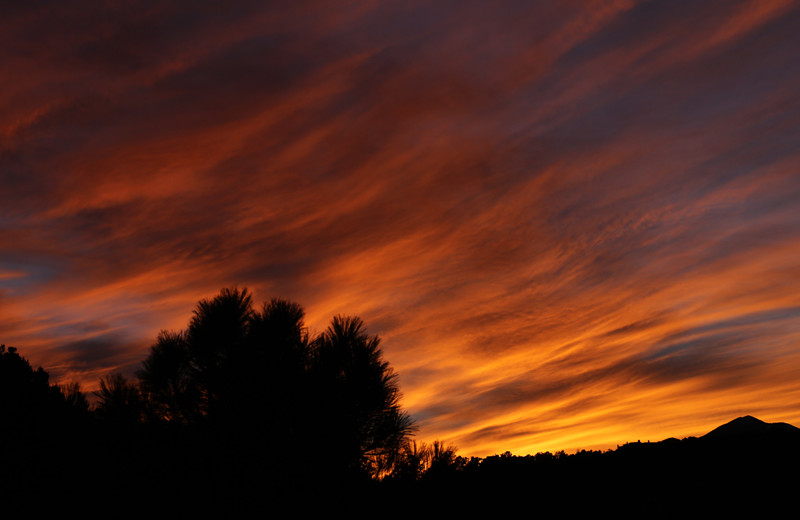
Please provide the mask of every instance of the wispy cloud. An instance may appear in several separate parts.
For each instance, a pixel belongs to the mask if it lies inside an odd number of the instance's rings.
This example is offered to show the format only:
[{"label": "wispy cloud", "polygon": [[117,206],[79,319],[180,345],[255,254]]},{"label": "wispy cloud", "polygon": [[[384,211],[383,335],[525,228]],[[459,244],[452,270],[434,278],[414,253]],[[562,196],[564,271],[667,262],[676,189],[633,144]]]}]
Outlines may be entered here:
[{"label": "wispy cloud", "polygon": [[798,298],[800,119],[797,28],[800,12],[792,2],[452,2],[363,2],[325,4],[240,2],[233,6],[174,2],[162,7],[145,2],[107,3],[100,9],[81,2],[47,2],[8,9],[0,19],[4,82],[0,86],[0,338],[63,379],[78,379],[89,389],[109,370],[133,371],[160,329],[185,327],[194,303],[228,285],[249,286],[260,299],[287,296],[306,306],[311,326],[321,331],[336,313],[359,314],[383,340],[386,356],[400,374],[406,405],[421,423],[420,437],[452,439],[465,454],[605,447],[633,439],[700,433],[739,413],[800,423]]}]

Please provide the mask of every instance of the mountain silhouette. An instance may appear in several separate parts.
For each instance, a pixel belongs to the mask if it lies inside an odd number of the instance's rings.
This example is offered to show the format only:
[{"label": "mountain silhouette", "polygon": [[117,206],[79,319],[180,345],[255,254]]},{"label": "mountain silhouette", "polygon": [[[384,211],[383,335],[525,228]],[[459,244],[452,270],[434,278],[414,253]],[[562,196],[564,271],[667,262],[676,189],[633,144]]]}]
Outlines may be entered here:
[{"label": "mountain silhouette", "polygon": [[762,437],[766,438],[780,436],[800,436],[800,428],[791,425],[783,422],[775,423],[767,423],[749,415],[733,420],[716,428],[700,438],[709,439],[737,438],[746,437]]}]

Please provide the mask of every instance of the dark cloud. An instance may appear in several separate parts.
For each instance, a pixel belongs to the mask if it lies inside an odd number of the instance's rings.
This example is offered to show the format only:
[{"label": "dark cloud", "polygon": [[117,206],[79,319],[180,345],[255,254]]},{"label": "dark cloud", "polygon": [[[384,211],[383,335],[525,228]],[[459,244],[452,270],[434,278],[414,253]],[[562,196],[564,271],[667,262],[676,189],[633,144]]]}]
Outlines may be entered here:
[{"label": "dark cloud", "polygon": [[66,344],[58,348],[58,352],[71,367],[79,370],[99,366],[107,366],[115,364],[119,357],[124,351],[125,344],[120,341],[120,337],[110,334],[107,335],[79,341]]}]

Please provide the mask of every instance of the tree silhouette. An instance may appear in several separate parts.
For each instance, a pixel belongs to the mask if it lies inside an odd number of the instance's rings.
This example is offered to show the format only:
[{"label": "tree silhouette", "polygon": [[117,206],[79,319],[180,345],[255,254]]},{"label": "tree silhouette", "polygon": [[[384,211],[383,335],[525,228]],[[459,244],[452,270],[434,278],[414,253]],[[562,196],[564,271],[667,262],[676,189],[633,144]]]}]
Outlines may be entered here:
[{"label": "tree silhouette", "polygon": [[230,406],[235,404],[236,396],[232,395],[238,387],[237,381],[240,376],[237,372],[248,352],[245,351],[249,326],[253,315],[251,298],[246,289],[241,290],[225,288],[216,298],[202,300],[198,303],[186,333],[187,342],[189,347],[188,373],[195,386],[199,399],[198,406],[203,415],[214,420],[220,419],[219,415],[226,415]]},{"label": "tree silhouette", "polygon": [[363,323],[359,318],[336,316],[327,330],[314,341],[311,359],[311,374],[319,396],[317,416],[321,417],[330,455],[340,457],[339,464],[348,465],[350,470],[365,470],[372,474],[380,473],[388,467],[413,429],[412,421],[399,405],[400,395],[396,375],[382,356],[379,337],[366,335]]},{"label": "tree silhouette", "polygon": [[250,319],[247,344],[248,348],[247,355],[243,356],[237,367],[240,403],[262,412],[251,415],[246,409],[239,410],[241,414],[249,418],[250,429],[267,437],[271,443],[285,446],[299,443],[309,423],[308,415],[309,401],[307,368],[310,353],[308,335],[304,322],[304,311],[300,305],[286,300],[274,299],[264,304],[260,312],[254,312]]},{"label": "tree silhouette", "polygon": [[97,399],[96,413],[102,417],[113,421],[125,423],[136,423],[142,421],[145,416],[145,404],[137,385],[126,378],[120,373],[114,373],[100,380],[100,390],[95,392]]},{"label": "tree silhouette", "polygon": [[447,445],[436,439],[431,445],[414,441],[406,442],[400,451],[391,472],[390,479],[397,482],[406,483],[424,479],[431,480],[440,480],[452,477],[454,472],[458,471],[464,464],[464,459],[456,456],[456,447]]},{"label": "tree silhouette", "polygon": [[309,341],[304,322],[305,312],[299,304],[281,299],[273,299],[268,303],[264,303],[261,311],[253,313],[249,323],[248,340],[254,354],[261,357],[263,362],[262,369],[267,371],[267,380],[299,379],[306,369],[306,365],[309,357]]},{"label": "tree silhouette", "polygon": [[324,334],[310,340],[304,322],[304,312],[300,304],[275,298],[254,312],[248,289],[223,289],[216,297],[198,302],[186,331],[160,333],[139,373],[142,391],[154,419],[206,428],[216,436],[236,440],[236,448],[226,455],[259,460],[270,455],[272,467],[313,466],[317,471],[377,475],[390,464],[413,429],[412,421],[399,405],[400,395],[396,376],[382,356],[378,336],[368,336],[360,318],[336,316]]},{"label": "tree silhouette", "polygon": [[69,407],[80,413],[88,413],[90,405],[85,393],[81,389],[80,383],[72,382],[64,385],[59,385],[59,389],[63,395],[65,400]]},{"label": "tree silhouette", "polygon": [[189,347],[184,332],[176,332],[161,331],[147,358],[142,364],[142,368],[137,374],[143,396],[148,405],[148,410],[155,418],[175,423],[188,424],[194,423],[201,414],[198,408],[200,397],[199,390],[192,380],[190,369]]},{"label": "tree silhouette", "polygon": [[421,478],[428,469],[430,460],[430,448],[425,442],[418,444],[415,440],[405,444],[400,451],[392,469],[391,476],[392,480],[406,483],[415,481]]},{"label": "tree silhouette", "polygon": [[16,348],[0,345],[0,417],[4,425],[4,437],[9,438],[15,435],[26,436],[36,436],[47,430],[60,421],[71,420],[87,410],[87,402],[78,385],[69,385],[64,388],[49,383],[49,375],[41,366],[34,370],[26,359],[18,354]]},{"label": "tree silhouette", "polygon": [[3,493],[4,502],[15,495],[29,496],[47,484],[49,479],[55,480],[56,468],[76,467],[83,452],[84,436],[89,417],[87,400],[76,383],[62,387],[49,383],[49,374],[42,368],[33,369],[27,360],[18,354],[16,348],[0,345],[0,424],[2,428],[2,441],[0,445],[0,466],[4,474]]}]

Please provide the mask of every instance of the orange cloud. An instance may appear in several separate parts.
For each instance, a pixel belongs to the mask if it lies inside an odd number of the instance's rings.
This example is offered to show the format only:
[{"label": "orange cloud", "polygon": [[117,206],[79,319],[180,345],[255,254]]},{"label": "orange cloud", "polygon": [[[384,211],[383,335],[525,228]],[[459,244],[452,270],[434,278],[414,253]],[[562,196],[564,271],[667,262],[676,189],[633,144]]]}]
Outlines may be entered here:
[{"label": "orange cloud", "polygon": [[98,11],[55,2],[47,9],[18,8],[0,21],[4,57],[17,78],[0,86],[0,337],[61,380],[78,380],[90,389],[109,371],[134,372],[159,330],[184,328],[195,302],[231,285],[248,286],[261,301],[279,295],[305,305],[312,330],[323,330],[334,314],[357,314],[382,338],[386,357],[399,373],[406,406],[420,423],[420,438],[452,441],[467,455],[608,447],[630,440],[700,434],[739,414],[798,423],[798,276],[798,73],[797,8],[790,2],[746,2],[728,12],[711,2],[693,3],[692,12],[675,3],[575,2],[541,5],[512,2],[370,2],[322,7],[299,1],[279,8],[251,2],[208,10],[179,2],[163,7],[110,3]]}]

